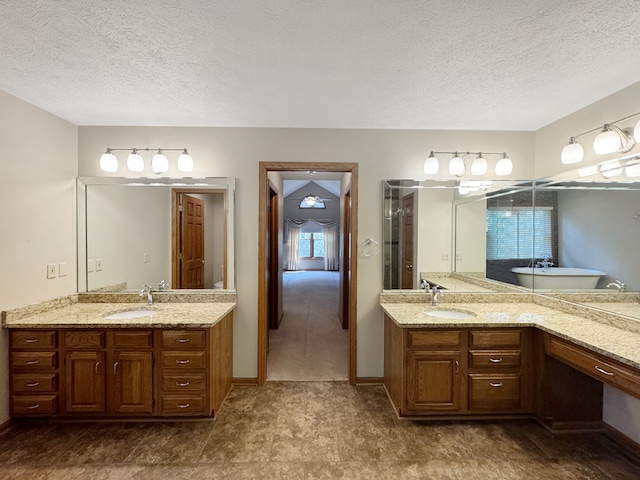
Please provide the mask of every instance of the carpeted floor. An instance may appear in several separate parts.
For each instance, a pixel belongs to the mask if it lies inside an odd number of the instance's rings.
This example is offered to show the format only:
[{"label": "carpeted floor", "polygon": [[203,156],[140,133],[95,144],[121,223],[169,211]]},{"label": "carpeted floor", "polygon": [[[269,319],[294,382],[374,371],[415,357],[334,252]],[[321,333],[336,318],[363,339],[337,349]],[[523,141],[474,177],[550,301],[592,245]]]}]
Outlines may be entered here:
[{"label": "carpeted floor", "polygon": [[325,381],[346,380],[348,376],[348,330],[342,329],[339,317],[339,272],[319,271],[300,271],[296,272],[285,272],[283,282],[283,318],[278,330],[270,330],[269,351],[267,369],[267,380],[294,381]]}]

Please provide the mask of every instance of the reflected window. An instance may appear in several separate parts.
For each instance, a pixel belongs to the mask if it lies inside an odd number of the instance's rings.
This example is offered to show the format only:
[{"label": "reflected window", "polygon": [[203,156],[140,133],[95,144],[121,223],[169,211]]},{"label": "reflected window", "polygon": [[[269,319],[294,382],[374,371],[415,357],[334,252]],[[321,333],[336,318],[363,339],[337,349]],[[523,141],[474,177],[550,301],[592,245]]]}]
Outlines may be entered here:
[{"label": "reflected window", "polygon": [[312,259],[320,259],[325,257],[325,247],[324,234],[320,232],[301,232],[299,239],[299,258]]},{"label": "reflected window", "polygon": [[553,207],[538,207],[534,209],[529,207],[501,208],[490,206],[487,210],[487,249],[486,256],[487,260],[496,260],[541,258],[553,254],[552,221]]}]

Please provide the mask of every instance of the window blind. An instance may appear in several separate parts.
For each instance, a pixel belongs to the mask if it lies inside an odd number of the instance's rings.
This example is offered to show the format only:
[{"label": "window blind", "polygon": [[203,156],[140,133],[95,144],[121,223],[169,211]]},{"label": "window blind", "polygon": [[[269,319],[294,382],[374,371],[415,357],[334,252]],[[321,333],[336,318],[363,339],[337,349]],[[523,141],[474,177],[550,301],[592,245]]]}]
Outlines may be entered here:
[{"label": "window blind", "polygon": [[519,207],[509,208],[489,207],[486,214],[487,260],[528,259],[543,257],[552,254],[552,215],[553,207],[538,207],[534,209],[530,207]]}]

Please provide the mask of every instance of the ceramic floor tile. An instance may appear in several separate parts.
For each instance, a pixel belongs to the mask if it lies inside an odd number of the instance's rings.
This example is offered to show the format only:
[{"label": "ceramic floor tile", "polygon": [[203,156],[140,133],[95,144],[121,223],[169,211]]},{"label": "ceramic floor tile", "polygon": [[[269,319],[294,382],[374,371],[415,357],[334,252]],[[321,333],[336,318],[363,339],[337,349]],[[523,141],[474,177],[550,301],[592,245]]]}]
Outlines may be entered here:
[{"label": "ceramic floor tile", "polygon": [[379,478],[379,472],[377,464],[371,461],[365,461],[361,462],[311,462],[305,463],[305,467],[304,480],[335,480],[339,479],[350,480],[367,480]]}]

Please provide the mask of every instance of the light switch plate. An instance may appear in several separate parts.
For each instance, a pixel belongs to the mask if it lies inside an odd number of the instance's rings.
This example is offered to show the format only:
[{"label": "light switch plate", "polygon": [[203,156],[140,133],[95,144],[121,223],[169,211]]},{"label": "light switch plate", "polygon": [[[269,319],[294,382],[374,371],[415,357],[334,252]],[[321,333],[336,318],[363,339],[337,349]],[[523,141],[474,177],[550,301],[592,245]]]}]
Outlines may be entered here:
[{"label": "light switch plate", "polygon": [[143,263],[148,263],[149,261],[149,256],[148,252],[144,252],[143,255]]},{"label": "light switch plate", "polygon": [[96,265],[96,271],[102,271],[102,260],[101,258],[99,259],[95,259]]},{"label": "light switch plate", "polygon": [[463,253],[461,252],[457,252],[456,255],[456,260],[463,260]]},{"label": "light switch plate", "polygon": [[66,262],[62,262],[58,264],[58,276],[60,277],[64,277],[68,275],[68,263]]},{"label": "light switch plate", "polygon": [[448,252],[442,252],[441,255],[441,260],[445,261],[450,259],[449,254]]},{"label": "light switch plate", "polygon": [[47,277],[48,279],[52,279],[57,277],[57,264],[53,263],[51,264],[47,264]]}]

